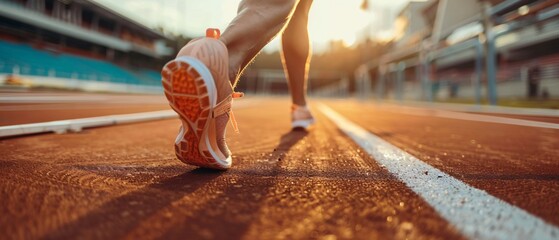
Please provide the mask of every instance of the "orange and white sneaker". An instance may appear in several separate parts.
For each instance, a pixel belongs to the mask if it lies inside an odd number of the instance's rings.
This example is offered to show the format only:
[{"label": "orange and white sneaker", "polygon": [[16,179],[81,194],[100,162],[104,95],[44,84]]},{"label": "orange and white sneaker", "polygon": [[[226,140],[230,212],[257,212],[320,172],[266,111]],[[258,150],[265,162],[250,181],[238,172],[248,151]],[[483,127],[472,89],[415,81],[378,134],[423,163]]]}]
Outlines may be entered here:
[{"label": "orange and white sneaker", "polygon": [[231,154],[225,141],[226,126],[230,119],[236,131],[238,131],[231,109],[232,98],[242,97],[242,93],[235,93],[229,80],[228,67],[228,54],[226,46],[219,40],[219,29],[207,29],[206,37],[193,40],[183,47],[175,59],[166,64],[162,70],[162,83],[166,97],[172,109],[178,113],[182,124],[175,142],[175,152],[178,159],[185,163],[202,167],[218,169],[227,169],[231,167],[232,161]]},{"label": "orange and white sneaker", "polygon": [[300,128],[307,129],[310,125],[314,124],[315,120],[312,114],[309,109],[305,106],[301,106],[294,104],[293,103],[291,110],[292,127],[293,129]]}]

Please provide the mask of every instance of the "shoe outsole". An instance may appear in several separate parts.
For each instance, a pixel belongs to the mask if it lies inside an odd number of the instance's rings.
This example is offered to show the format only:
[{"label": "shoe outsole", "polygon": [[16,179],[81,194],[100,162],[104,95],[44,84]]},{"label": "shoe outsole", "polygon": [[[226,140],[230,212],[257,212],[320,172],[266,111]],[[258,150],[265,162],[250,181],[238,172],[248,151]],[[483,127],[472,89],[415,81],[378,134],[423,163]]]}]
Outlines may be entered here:
[{"label": "shoe outsole", "polygon": [[209,122],[212,111],[212,98],[208,91],[208,87],[199,69],[188,62],[175,59],[166,64],[162,71],[162,83],[165,95],[172,109],[179,114],[182,124],[181,128],[175,142],[175,153],[178,159],[187,164],[208,168],[219,169],[226,169],[230,167],[230,162],[223,163],[215,159],[212,155],[210,151],[200,151],[200,144],[207,140],[205,135],[209,126]]}]

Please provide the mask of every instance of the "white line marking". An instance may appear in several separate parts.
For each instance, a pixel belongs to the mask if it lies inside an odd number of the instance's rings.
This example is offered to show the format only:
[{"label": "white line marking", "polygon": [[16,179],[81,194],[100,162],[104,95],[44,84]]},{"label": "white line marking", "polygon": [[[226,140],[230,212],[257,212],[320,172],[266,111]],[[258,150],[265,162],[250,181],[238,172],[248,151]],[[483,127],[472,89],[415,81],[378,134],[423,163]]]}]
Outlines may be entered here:
[{"label": "white line marking", "polygon": [[0,102],[3,103],[30,103],[28,102],[34,103],[39,102],[44,103],[48,102],[49,103],[55,103],[62,102],[60,103],[69,102],[90,102],[103,101],[108,99],[106,97],[94,96],[11,96],[7,97],[0,97]]},{"label": "white line marking", "polygon": [[[408,106],[414,107],[434,109],[440,109],[452,111],[464,112],[483,113],[506,114],[530,116],[559,117],[559,110],[553,109],[531,108],[511,107],[484,105],[465,104],[447,103],[426,102],[406,101],[402,103]],[[395,103],[388,102],[387,104],[392,105]],[[403,105],[401,103],[397,103],[394,105]]]},{"label": "white line marking", "polygon": [[[95,105],[91,104],[37,104],[27,105],[5,106],[0,106],[0,112],[5,111],[3,112],[26,111],[33,111],[56,110],[80,110],[103,109],[112,109],[133,108],[144,108],[147,103],[139,104],[125,104],[128,106],[116,105],[119,103],[100,103]],[[7,115],[6,118],[10,118]]]},{"label": "white line marking", "polygon": [[[85,128],[107,126],[119,124],[140,122],[176,118],[179,116],[172,110],[163,110],[161,111],[145,112],[129,114],[114,115],[86,118],[65,120],[16,125],[6,126],[0,126],[0,137],[6,137],[31,134],[51,132],[60,133],[64,133],[69,131],[74,132],[78,132]],[[241,109],[254,105],[254,101],[252,102],[241,101],[235,103],[234,109]]]},{"label": "white line marking", "polygon": [[0,137],[5,137],[41,133],[49,132],[62,133],[69,131],[77,132],[80,131],[84,128],[96,127],[138,122],[177,118],[177,114],[171,110],[160,111],[137,113],[131,114],[113,115],[97,117],[76,119],[56,121],[37,123],[6,126],[0,127]]},{"label": "white line marking", "polygon": [[398,106],[396,107],[392,106],[386,108],[387,111],[404,114],[420,116],[431,116],[443,118],[463,120],[472,121],[503,124],[522,126],[544,128],[555,129],[559,129],[559,124],[527,120],[510,118],[467,113],[456,112],[440,110]]},{"label": "white line marking", "polygon": [[467,237],[475,239],[559,239],[559,229],[555,226],[547,223],[541,219],[521,209],[507,203],[493,196],[482,190],[474,188],[427,164],[376,136],[348,120],[330,108],[321,104],[318,108],[327,116],[342,130],[378,162],[432,206],[438,213]]}]

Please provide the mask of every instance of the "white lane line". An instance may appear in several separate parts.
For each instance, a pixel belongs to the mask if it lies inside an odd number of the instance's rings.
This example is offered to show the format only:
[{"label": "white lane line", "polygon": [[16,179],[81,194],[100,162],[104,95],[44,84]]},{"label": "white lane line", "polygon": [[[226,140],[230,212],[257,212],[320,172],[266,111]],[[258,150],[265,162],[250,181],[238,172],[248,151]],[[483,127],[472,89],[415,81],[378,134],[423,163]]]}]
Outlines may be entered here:
[{"label": "white lane line", "polygon": [[27,103],[40,103],[42,104],[49,103],[105,103],[109,104],[118,103],[137,104],[154,103],[168,103],[162,94],[157,95],[153,94],[147,95],[141,95],[123,94],[119,95],[101,94],[39,94],[41,93],[23,94],[19,94],[2,94],[0,97],[0,103],[10,104]]},{"label": "white lane line", "polygon": [[60,103],[69,102],[92,102],[103,101],[107,100],[107,97],[95,96],[10,96],[8,97],[0,97],[0,103],[34,103],[39,102],[44,103],[48,102],[49,103],[55,103],[62,102]]},{"label": "white lane line", "polygon": [[[57,133],[78,132],[85,128],[107,126],[119,124],[131,123],[176,118],[179,116],[172,110],[160,110],[162,111],[145,112],[129,114],[114,115],[86,118],[65,120],[16,125],[6,126],[0,126],[0,137],[7,137],[31,134],[51,132]],[[251,102],[241,101],[239,102],[235,102],[234,109],[241,109],[254,105],[254,101]]]},{"label": "white lane line", "polygon": [[[160,102],[156,103],[148,103],[144,102],[136,103],[105,102],[96,102],[98,103],[86,104],[60,104],[56,103],[50,104],[49,103],[43,104],[34,104],[18,105],[4,106],[0,106],[0,111],[10,112],[19,111],[30,111],[53,110],[72,110],[76,109],[80,110],[99,109],[115,109],[128,107],[129,108],[137,108],[144,107],[149,104],[165,106],[166,107],[168,105],[162,105],[165,104]],[[121,106],[125,104],[126,106]]]},{"label": "white lane line", "polygon": [[559,239],[559,228],[546,222],[522,209],[509,204],[493,196],[482,190],[473,187],[427,164],[376,136],[345,118],[330,108],[324,105],[319,105],[319,109],[327,116],[346,134],[351,138],[380,164],[404,183],[433,207],[438,213],[467,237],[475,239]]},{"label": "white lane line", "polygon": [[[402,103],[408,106],[421,108],[436,109],[441,109],[450,111],[463,112],[498,114],[533,116],[554,117],[559,117],[559,110],[552,109],[532,108],[510,107],[499,106],[483,105],[465,104],[447,103],[425,102],[406,101]],[[403,104],[386,103],[392,105],[401,105]]]},{"label": "white lane line", "polygon": [[6,137],[15,136],[48,132],[63,133],[70,131],[77,132],[85,128],[106,126],[129,123],[176,118],[178,116],[173,110],[163,110],[162,111],[158,111],[138,113],[131,114],[113,115],[98,117],[76,119],[56,121],[37,123],[6,126],[0,127],[0,137]]},{"label": "white lane line", "polygon": [[392,106],[386,108],[387,111],[404,114],[420,116],[432,116],[442,118],[454,119],[472,121],[503,124],[522,126],[544,128],[555,129],[559,129],[559,124],[527,120],[503,117],[491,116],[486,115],[456,112],[432,109],[425,109],[421,108],[409,107],[398,106],[396,107]]}]

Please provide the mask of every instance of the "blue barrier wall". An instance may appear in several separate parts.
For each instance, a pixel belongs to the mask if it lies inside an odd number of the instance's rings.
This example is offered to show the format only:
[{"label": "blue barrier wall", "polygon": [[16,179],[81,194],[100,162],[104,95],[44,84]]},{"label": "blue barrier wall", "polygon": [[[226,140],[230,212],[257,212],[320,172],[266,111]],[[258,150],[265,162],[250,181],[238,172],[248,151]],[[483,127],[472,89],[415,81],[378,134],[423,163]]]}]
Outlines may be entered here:
[{"label": "blue barrier wall", "polygon": [[136,70],[126,69],[117,65],[104,61],[62,53],[57,54],[46,51],[35,49],[29,45],[0,41],[0,73],[13,73],[18,70],[20,75],[46,76],[84,80],[121,83],[131,84],[156,86],[160,85],[160,74],[156,71],[144,69],[140,70]]}]

